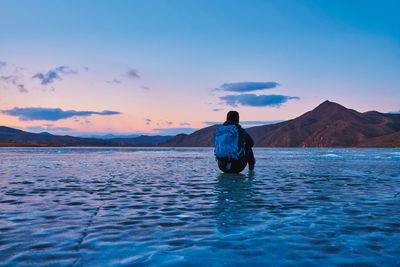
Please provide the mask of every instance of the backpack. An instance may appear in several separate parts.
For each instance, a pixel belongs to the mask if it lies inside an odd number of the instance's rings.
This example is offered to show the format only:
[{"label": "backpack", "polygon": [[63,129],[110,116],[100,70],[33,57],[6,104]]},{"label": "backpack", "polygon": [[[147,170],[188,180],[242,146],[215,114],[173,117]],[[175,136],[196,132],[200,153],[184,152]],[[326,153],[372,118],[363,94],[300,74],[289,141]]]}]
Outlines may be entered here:
[{"label": "backpack", "polygon": [[242,152],[243,148],[239,148],[239,131],[237,125],[222,125],[217,128],[215,135],[215,148],[214,153],[216,158],[229,158],[238,159],[241,152]]}]

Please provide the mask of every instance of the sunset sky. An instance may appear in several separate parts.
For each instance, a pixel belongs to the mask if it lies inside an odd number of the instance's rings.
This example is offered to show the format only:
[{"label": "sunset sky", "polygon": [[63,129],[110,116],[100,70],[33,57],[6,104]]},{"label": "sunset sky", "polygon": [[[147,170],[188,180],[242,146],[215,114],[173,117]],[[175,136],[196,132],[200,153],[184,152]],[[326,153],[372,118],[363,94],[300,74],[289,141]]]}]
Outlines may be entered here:
[{"label": "sunset sky", "polygon": [[336,102],[359,111],[400,112],[400,1],[300,1],[262,0],[258,1],[184,0],[101,1],[97,0],[62,1],[0,0],[0,124],[33,132],[47,131],[56,134],[80,135],[98,133],[137,134],[165,134],[188,133],[224,119],[228,110],[238,110],[245,127],[295,118],[326,100]]}]

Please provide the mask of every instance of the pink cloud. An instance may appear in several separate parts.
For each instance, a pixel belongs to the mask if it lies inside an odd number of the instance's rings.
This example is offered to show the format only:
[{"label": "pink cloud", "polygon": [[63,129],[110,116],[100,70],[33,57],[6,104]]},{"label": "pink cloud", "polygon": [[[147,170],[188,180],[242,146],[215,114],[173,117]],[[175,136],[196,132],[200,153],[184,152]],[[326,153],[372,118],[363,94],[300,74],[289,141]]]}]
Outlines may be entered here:
[{"label": "pink cloud", "polygon": [[132,69],[128,72],[128,76],[132,78],[138,78],[141,77],[137,74],[136,70]]}]

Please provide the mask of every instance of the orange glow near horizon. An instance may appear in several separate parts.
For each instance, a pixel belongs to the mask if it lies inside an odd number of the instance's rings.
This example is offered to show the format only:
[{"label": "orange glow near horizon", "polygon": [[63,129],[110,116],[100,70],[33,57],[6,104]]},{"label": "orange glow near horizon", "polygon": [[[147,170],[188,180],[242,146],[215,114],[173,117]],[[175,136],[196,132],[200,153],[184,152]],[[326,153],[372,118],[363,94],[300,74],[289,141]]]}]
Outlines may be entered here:
[{"label": "orange glow near horizon", "polygon": [[[329,100],[358,111],[399,112],[400,56],[398,25],[394,22],[397,18],[397,4],[366,3],[361,11],[358,4],[326,3],[322,1],[312,4],[293,2],[289,5],[283,1],[260,1],[250,4],[210,1],[206,4],[194,1],[172,1],[167,3],[148,1],[128,1],[118,4],[92,2],[88,0],[76,4],[55,2],[51,4],[11,1],[2,1],[0,21],[1,28],[0,57],[0,125],[15,127],[30,131],[46,131],[56,134],[105,133],[166,133],[169,129],[175,133],[206,127],[206,122],[223,122],[228,110],[238,110],[241,121],[259,121],[264,122],[293,119]],[[4,111],[16,108],[41,108],[45,113],[52,109],[62,109],[56,120],[51,117],[21,121],[15,116],[6,115]]]}]

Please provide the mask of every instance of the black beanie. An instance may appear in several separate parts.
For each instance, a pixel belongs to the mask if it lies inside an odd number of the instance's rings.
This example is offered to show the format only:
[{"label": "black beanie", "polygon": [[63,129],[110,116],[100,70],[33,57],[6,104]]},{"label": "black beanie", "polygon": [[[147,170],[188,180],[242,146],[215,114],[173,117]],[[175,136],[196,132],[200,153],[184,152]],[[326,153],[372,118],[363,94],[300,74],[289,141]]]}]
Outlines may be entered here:
[{"label": "black beanie", "polygon": [[227,119],[225,120],[230,121],[237,123],[239,123],[239,113],[236,111],[229,111],[227,114]]}]

